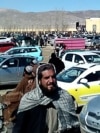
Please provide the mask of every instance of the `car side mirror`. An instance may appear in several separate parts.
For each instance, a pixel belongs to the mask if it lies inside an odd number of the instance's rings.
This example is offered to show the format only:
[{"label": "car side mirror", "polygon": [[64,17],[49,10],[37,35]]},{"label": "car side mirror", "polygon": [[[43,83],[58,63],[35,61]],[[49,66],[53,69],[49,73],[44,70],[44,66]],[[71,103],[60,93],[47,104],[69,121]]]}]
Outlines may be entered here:
[{"label": "car side mirror", "polygon": [[84,78],[83,77],[80,81],[80,83],[85,84],[89,83],[88,82],[88,80]]}]

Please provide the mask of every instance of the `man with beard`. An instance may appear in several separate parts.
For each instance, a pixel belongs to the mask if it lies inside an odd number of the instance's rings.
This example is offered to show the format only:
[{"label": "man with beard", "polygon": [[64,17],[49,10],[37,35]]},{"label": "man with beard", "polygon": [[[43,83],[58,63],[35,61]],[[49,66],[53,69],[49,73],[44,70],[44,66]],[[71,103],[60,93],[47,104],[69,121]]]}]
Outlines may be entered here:
[{"label": "man with beard", "polygon": [[[55,133],[53,132],[60,133],[69,133],[73,132],[75,133],[76,127],[80,127],[79,126],[78,118],[75,112],[75,108],[73,100],[69,93],[67,91],[63,90],[57,86],[56,74],[54,66],[51,64],[42,64],[44,65],[40,65],[37,69],[36,76],[36,88],[33,90],[25,94],[22,98],[18,109],[17,118],[16,122],[13,128],[13,132],[11,133]],[[79,133],[79,129],[78,132]]]}]

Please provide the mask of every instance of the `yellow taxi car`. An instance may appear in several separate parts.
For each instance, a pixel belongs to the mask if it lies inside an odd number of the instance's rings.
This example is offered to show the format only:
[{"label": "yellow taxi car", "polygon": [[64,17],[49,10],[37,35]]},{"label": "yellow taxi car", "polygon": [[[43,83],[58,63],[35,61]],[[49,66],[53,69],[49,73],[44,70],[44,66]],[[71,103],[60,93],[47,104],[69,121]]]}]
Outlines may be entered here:
[{"label": "yellow taxi car", "polygon": [[77,105],[77,107],[83,106],[85,104],[90,100],[95,97],[95,96],[100,95],[100,64],[93,64],[89,63],[91,64],[80,64],[76,66],[70,68],[66,70],[64,70],[60,73],[57,76],[57,80],[58,86],[67,91],[68,91],[73,98],[75,102],[75,105]]}]

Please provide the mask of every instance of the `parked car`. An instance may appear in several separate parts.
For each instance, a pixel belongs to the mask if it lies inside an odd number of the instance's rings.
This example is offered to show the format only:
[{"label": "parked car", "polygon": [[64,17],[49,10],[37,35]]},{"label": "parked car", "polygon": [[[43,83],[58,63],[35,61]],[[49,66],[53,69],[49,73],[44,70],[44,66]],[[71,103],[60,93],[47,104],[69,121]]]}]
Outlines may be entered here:
[{"label": "parked car", "polygon": [[26,47],[28,46],[24,47],[16,47],[12,48],[7,51],[6,51],[2,54],[15,55],[28,55],[33,56],[37,58],[39,62],[43,60],[43,57],[41,48],[38,46],[32,46]]},{"label": "parked car", "polygon": [[85,42],[85,46],[88,47],[92,46],[96,47],[96,46],[100,45],[100,36],[96,36],[90,35],[91,36],[86,36],[85,39],[86,39]]},{"label": "parked car", "polygon": [[27,56],[15,55],[0,55],[0,85],[13,85],[18,83],[21,79],[23,74],[24,68],[26,66],[30,64],[35,57],[31,56]]},{"label": "parked car", "polygon": [[73,98],[75,102],[76,107],[79,108],[77,107],[82,107],[84,105],[91,99],[95,96],[99,95],[100,93],[100,64],[90,63],[92,64],[80,64],[76,66],[70,68],[66,70],[63,70],[62,72],[57,75],[57,79],[58,87],[59,85],[62,89],[66,90],[70,93]]},{"label": "parked car", "polygon": [[0,53],[6,52],[5,51],[10,49],[11,48],[15,47],[17,45],[13,42],[0,42]]},{"label": "parked car", "polygon": [[83,106],[82,110],[79,115],[80,126],[82,133],[100,133],[100,102],[99,104],[100,99],[100,95],[98,95],[98,96],[89,101],[85,106],[84,104],[84,108]]},{"label": "parked car", "polygon": [[0,42],[12,42],[12,37],[6,37],[2,36],[1,38],[0,36]]},{"label": "parked car", "polygon": [[63,55],[68,52],[78,52],[85,51],[85,49],[74,49],[76,50],[70,49],[66,49],[68,50],[64,50],[60,53],[59,58],[61,58],[62,60]]},{"label": "parked car", "polygon": [[91,63],[100,62],[100,55],[99,55],[95,53],[93,53],[89,51],[78,51],[74,52],[66,52],[62,57],[62,61],[64,62],[65,66],[66,69],[81,63],[82,64],[83,63],[84,64],[89,63],[87,64]]}]

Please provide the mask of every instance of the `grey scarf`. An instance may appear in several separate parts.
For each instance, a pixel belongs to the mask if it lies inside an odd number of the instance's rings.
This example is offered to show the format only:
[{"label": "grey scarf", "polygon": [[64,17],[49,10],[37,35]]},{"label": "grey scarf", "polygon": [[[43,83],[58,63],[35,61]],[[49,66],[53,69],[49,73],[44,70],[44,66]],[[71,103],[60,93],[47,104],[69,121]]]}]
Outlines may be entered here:
[{"label": "grey scarf", "polygon": [[72,126],[76,126],[78,123],[78,118],[76,114],[75,113],[75,109],[74,104],[72,98],[67,91],[60,89],[62,88],[57,87],[54,93],[51,97],[48,97],[44,95],[39,87],[25,94],[22,98],[19,106],[18,113],[21,112],[31,109],[39,105],[48,105],[51,101],[57,110],[58,114],[58,124],[59,122],[58,129],[59,131],[63,131],[69,128],[72,128]]}]

